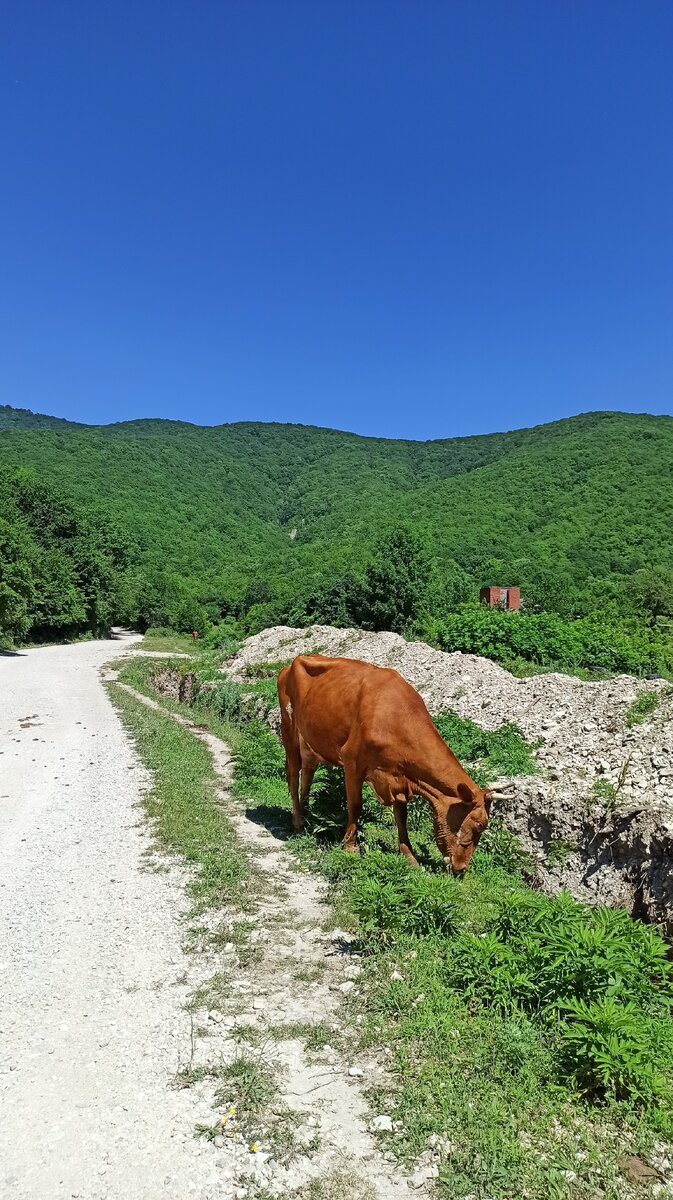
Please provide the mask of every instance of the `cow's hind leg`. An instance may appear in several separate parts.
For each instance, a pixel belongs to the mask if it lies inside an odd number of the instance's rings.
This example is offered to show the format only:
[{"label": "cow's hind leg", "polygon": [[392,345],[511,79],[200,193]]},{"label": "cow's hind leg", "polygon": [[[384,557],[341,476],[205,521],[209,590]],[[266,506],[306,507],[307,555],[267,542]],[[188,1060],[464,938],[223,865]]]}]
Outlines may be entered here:
[{"label": "cow's hind leg", "polygon": [[345,765],[344,769],[347,800],[348,820],[343,843],[344,849],[355,854],[359,853],[357,838],[358,824],[360,819],[362,807],[362,786],[364,781],[362,776],[354,766]]},{"label": "cow's hind leg", "polygon": [[397,828],[399,841],[399,851],[412,865],[418,866],[417,861],[412,849],[408,834],[407,825],[407,804],[398,800],[393,802],[393,811]]}]

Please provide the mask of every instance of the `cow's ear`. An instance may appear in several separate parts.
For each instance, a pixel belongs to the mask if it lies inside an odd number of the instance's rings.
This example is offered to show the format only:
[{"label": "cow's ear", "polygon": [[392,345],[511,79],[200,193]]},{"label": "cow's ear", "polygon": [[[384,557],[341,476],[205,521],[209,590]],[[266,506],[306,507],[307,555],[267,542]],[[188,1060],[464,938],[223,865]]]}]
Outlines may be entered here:
[{"label": "cow's ear", "polygon": [[474,794],[467,784],[459,783],[457,787],[457,792],[459,797],[463,802],[471,807],[476,806],[476,800]]},{"label": "cow's ear", "polygon": [[485,809],[488,816],[490,816],[491,807],[493,802],[493,795],[491,790],[485,790],[483,794],[484,804]]}]

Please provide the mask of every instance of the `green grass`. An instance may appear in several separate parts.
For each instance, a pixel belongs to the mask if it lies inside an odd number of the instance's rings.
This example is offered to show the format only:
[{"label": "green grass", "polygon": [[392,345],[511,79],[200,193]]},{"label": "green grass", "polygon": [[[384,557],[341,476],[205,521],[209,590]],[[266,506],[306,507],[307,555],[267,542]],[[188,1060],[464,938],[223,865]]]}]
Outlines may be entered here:
[{"label": "green grass", "polygon": [[168,654],[178,653],[192,655],[198,652],[199,643],[194,643],[190,635],[184,635],[176,633],[156,636],[149,633],[144,636],[142,644],[143,650]]},{"label": "green grass", "polygon": [[628,708],[625,719],[626,726],[630,728],[638,724],[645,722],[654,712],[658,706],[659,702],[659,698],[656,692],[652,691],[640,693]]},{"label": "green grass", "polygon": [[231,905],[249,910],[256,890],[256,874],[218,800],[218,782],[207,747],[168,717],[150,709],[112,683],[110,693],[114,704],[144,763],[152,773],[153,783],[144,800],[148,815],[152,819],[157,840],[165,850],[182,855],[194,868],[194,876],[188,887],[197,911],[212,907]]}]

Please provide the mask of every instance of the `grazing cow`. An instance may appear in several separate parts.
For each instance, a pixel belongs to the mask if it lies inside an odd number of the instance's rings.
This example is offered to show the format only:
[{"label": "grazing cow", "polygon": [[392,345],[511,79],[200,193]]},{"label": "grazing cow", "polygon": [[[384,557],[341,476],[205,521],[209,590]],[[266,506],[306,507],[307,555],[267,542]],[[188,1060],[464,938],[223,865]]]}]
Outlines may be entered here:
[{"label": "grazing cow", "polygon": [[343,848],[357,853],[357,827],[361,812],[363,782],[368,782],[384,805],[392,806],[398,832],[400,852],[413,864],[417,864],[407,833],[407,803],[412,796],[422,796],[430,803],[435,838],[448,870],[459,876],[465,872],[488,819],[494,792],[482,790],[472,781],[435,729],[423,699],[397,672],[355,660],[301,655],[278,673],[278,691],[281,713],[281,734],[286,756],[286,775],[292,800],[294,830],[303,829],[312,779],[319,763],[343,767],[349,813]]}]

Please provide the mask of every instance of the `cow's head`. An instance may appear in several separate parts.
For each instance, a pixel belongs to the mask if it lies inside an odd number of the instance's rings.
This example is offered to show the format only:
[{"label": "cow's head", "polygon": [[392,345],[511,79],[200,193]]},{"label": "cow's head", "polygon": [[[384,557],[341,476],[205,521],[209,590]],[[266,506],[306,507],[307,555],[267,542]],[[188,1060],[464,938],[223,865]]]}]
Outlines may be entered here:
[{"label": "cow's head", "polygon": [[501,794],[479,788],[474,784],[459,783],[455,795],[444,796],[433,805],[433,821],[436,842],[448,871],[459,878],[465,873],[481,836],[488,824],[493,799],[503,798]]}]

